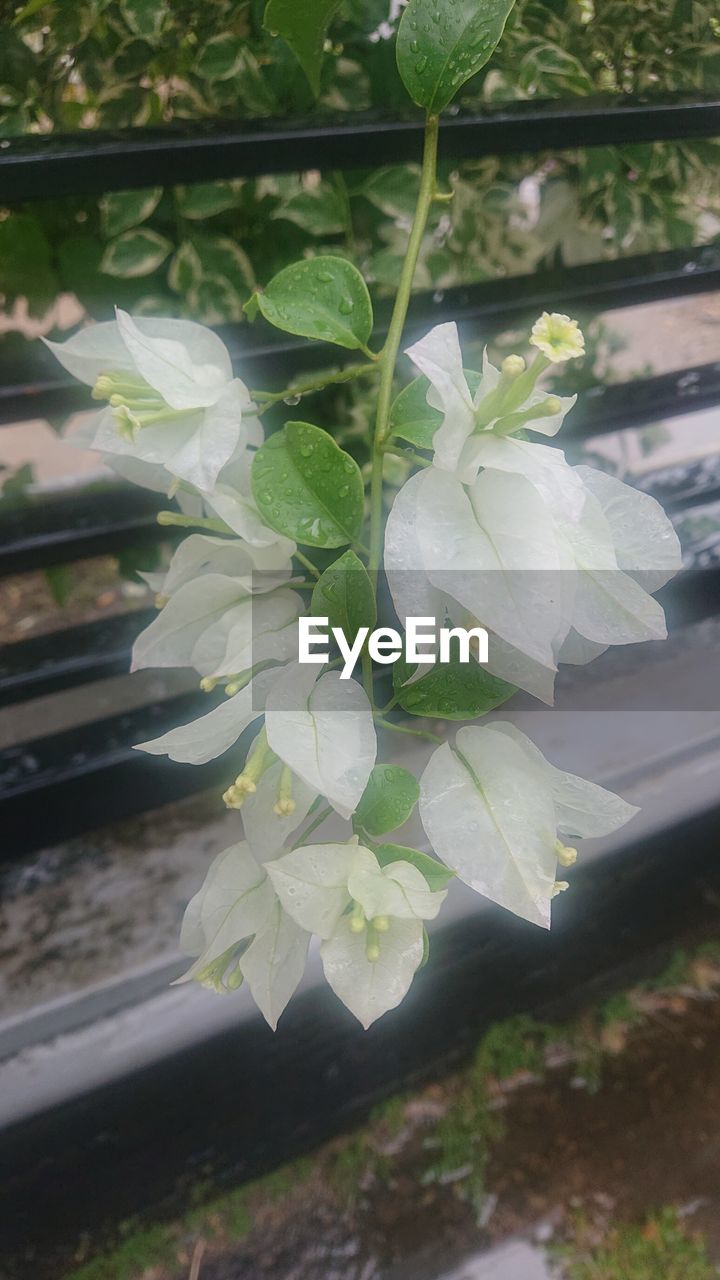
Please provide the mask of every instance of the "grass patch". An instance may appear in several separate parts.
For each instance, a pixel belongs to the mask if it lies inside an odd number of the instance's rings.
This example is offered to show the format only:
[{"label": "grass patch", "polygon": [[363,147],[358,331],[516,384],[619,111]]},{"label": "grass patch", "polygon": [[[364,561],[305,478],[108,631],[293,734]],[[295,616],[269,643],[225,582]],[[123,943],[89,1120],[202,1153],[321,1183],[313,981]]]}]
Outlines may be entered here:
[{"label": "grass patch", "polygon": [[586,1259],[571,1263],[567,1274],[568,1280],[717,1280],[718,1271],[711,1263],[704,1243],[688,1234],[673,1210],[666,1210],[656,1216],[652,1217],[641,1227],[627,1226],[613,1229],[605,1242]]},{"label": "grass patch", "polygon": [[254,1225],[257,1208],[280,1200],[309,1176],[313,1166],[311,1160],[299,1160],[260,1179],[217,1196],[189,1211],[181,1221],[166,1225],[140,1226],[135,1222],[124,1224],[123,1237],[112,1251],[81,1265],[68,1274],[66,1280],[136,1280],[152,1267],[162,1267],[172,1274],[185,1274],[186,1268],[181,1268],[180,1256],[195,1240],[202,1238],[236,1242],[246,1237]]},{"label": "grass patch", "polygon": [[171,1227],[154,1226],[147,1229],[133,1230],[112,1253],[95,1259],[74,1270],[67,1280],[133,1280],[151,1267],[163,1266],[172,1267],[177,1265],[178,1238]]}]

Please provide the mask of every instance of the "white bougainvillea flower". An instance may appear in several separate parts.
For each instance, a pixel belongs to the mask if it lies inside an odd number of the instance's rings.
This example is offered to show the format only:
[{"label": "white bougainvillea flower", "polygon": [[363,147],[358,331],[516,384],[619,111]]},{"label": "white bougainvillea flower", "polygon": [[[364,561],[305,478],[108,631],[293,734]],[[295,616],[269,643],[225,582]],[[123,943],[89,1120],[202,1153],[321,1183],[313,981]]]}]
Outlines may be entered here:
[{"label": "white bougainvillea flower", "polygon": [[[560,450],[483,432],[472,437],[473,462],[463,475],[450,475],[433,467],[412,477],[398,493],[387,523],[384,557],[398,616],[451,616],[457,625],[485,625],[490,633],[489,671],[550,703],[558,661],[586,663],[608,646],[665,638],[664,612],[651,595],[681,568],[681,550],[673,527],[655,500],[594,469],[569,466]],[[485,469],[469,482],[480,461]]]},{"label": "white bougainvillea flower", "polygon": [[[434,466],[456,474],[467,483],[476,477],[480,465],[489,465],[476,458],[477,440],[491,434],[504,414],[500,395],[504,388],[509,389],[525,368],[523,359],[513,355],[503,362],[503,370],[494,367],[484,351],[482,374],[475,393],[471,393],[464,367],[456,323],[452,322],[437,326],[422,339],[407,350],[407,355],[430,382],[427,404],[443,413],[443,421],[433,437]],[[529,383],[526,392],[512,408],[515,418],[505,421],[505,427],[517,430],[525,428],[551,437],[559,431],[565,416],[575,403],[577,397],[549,397]]]},{"label": "white bougainvillea flower", "polygon": [[194,979],[216,991],[234,991],[245,979],[257,1004],[271,1027],[276,1028],[278,1019],[298,985],[304,971],[310,937],[283,909],[267,876],[256,860],[249,845],[242,842],[220,853],[210,866],[204,884],[187,907],[181,931],[180,944],[183,951],[197,959],[178,982],[184,982]]},{"label": "white bougainvillea flower", "polygon": [[423,921],[435,918],[445,898],[446,890],[432,891],[421,872],[409,862],[401,859],[382,867],[374,853],[355,842],[304,846],[266,864],[266,869],[284,909],[298,925],[323,939],[321,953],[325,974],[330,986],[365,1028],[403,999],[423,958]]},{"label": "white bougainvillea flower", "polygon": [[[423,576],[431,588],[455,603],[502,640],[554,673],[556,656],[571,624],[573,576],[561,572],[570,566],[569,555],[557,537],[554,521],[534,487],[521,476],[485,471],[469,489],[452,475],[430,468],[412,477],[398,494],[388,519],[384,559],[397,609],[403,619],[415,610],[406,606],[425,603],[437,617],[439,605],[438,597],[421,600],[421,585]],[[547,590],[550,577],[558,588],[554,593]]]},{"label": "white bougainvillea flower", "polygon": [[202,677],[214,679],[244,672],[262,660],[287,661],[297,653],[297,619],[306,607],[298,593],[288,588],[253,593],[243,578],[238,579],[214,572],[206,572],[178,586],[155,620],[138,636],[133,648],[132,670],[154,667],[194,667]]},{"label": "white bougainvillea flower", "polygon": [[342,817],[349,819],[363,794],[375,762],[377,746],[372,710],[364,689],[354,680],[341,680],[338,672],[333,671],[318,675],[318,667],[296,662],[288,665],[275,681],[267,699],[265,727],[270,748],[307,786],[323,796]]},{"label": "white bougainvillea flower", "polygon": [[160,598],[167,600],[183,585],[209,573],[214,573],[233,578],[249,593],[271,591],[289,580],[292,570],[291,560],[280,543],[264,548],[252,547],[243,540],[192,533],[180,543],[173,555],[168,569],[163,572],[143,573],[139,575]]},{"label": "white bougainvillea flower", "polygon": [[229,353],[219,337],[206,327],[184,320],[132,317],[118,308],[115,321],[101,323],[81,330],[64,343],[47,343],[63,367],[92,388],[94,398],[108,401],[110,407],[99,415],[92,447],[106,454],[124,454],[166,469],[170,476],[188,482],[204,493],[212,490],[223,467],[246,441],[247,429],[242,420],[253,416],[253,406],[246,386],[233,375]]},{"label": "white bougainvillea flower", "polygon": [[527,737],[509,723],[494,723],[488,726],[469,726],[458,731],[454,745],[444,744],[434,752],[421,778],[420,817],[435,852],[473,889],[523,918],[547,928],[550,924],[550,903],[559,886],[555,876],[559,854],[567,866],[572,853],[559,842],[559,835],[600,836],[619,829],[638,811],[602,787],[552,767]]},{"label": "white bougainvillea flower", "polygon": [[584,338],[577,321],[561,313],[545,313],[534,323],[529,342],[554,363],[562,362],[583,356],[585,352]]}]

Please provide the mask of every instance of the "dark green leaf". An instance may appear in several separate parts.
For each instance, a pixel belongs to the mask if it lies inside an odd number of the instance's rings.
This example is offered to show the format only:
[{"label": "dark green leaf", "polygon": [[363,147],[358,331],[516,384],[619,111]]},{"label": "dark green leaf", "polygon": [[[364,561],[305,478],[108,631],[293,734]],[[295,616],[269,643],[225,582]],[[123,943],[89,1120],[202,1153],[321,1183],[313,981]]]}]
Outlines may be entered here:
[{"label": "dark green leaf", "polygon": [[428,405],[426,396],[429,388],[428,379],[421,375],[415,379],[403,389],[393,403],[390,414],[390,433],[423,449],[431,449],[433,438],[443,419],[442,413]]},{"label": "dark green leaf", "polygon": [[323,572],[313,591],[311,601],[311,611],[314,616],[327,616],[330,627],[339,627],[348,641],[352,643],[361,627],[366,626],[372,629],[376,621],[376,605],[371,583],[366,568],[353,550],[347,550]]},{"label": "dark green leaf", "polygon": [[224,80],[230,78],[240,69],[243,59],[243,40],[230,34],[220,34],[209,39],[198,55],[195,67],[197,74],[211,82]]},{"label": "dark green leaf", "polygon": [[136,35],[148,40],[155,40],[160,34],[166,14],[166,7],[162,0],[120,0],[120,7],[124,18],[131,31]]},{"label": "dark green leaf", "polygon": [[330,24],[340,6],[341,0],[274,0],[268,0],[264,17],[264,27],[273,34],[281,36],[291,48],[300,63],[315,94],[319,94],[324,45]]},{"label": "dark green leaf", "polygon": [[153,213],[162,195],[162,188],[156,188],[107,194],[100,202],[103,230],[108,238],[114,237],[125,231],[142,223]]},{"label": "dark green leaf", "polygon": [[381,866],[386,866],[397,861],[407,861],[421,871],[427,881],[430,889],[435,892],[445,888],[455,873],[444,865],[429,855],[414,849],[391,843],[386,843],[376,847],[374,851]]},{"label": "dark green leaf", "polygon": [[258,307],[266,319],[276,327],[290,333],[322,341],[328,341],[349,349],[365,349],[371,334],[373,319],[372,306],[365,281],[356,268],[345,259],[332,256],[322,256],[288,266],[272,279],[264,291],[255,295],[245,307],[250,319]]},{"label": "dark green leaf", "polygon": [[273,219],[283,219],[293,222],[313,236],[322,236],[335,234],[344,230],[344,208],[338,192],[325,182],[315,190],[299,192],[292,196],[272,214]]},{"label": "dark green leaf", "polygon": [[175,196],[179,213],[184,217],[191,220],[203,220],[237,206],[239,195],[238,191],[231,183],[219,181],[176,187]]},{"label": "dark green leaf", "polygon": [[496,48],[515,0],[447,0],[446,4],[435,0],[410,0],[402,16],[397,36],[397,63],[403,81],[413,101],[435,115],[449,105],[459,88],[485,65]]},{"label": "dark green leaf", "polygon": [[415,776],[400,766],[379,764],[373,768],[367,785],[354,816],[354,822],[371,836],[378,836],[402,826],[410,818],[419,798],[419,785]]},{"label": "dark green leaf", "polygon": [[101,261],[100,270],[107,274],[123,278],[141,277],[150,274],[160,266],[172,250],[171,242],[156,232],[142,227],[124,233],[109,243]]},{"label": "dark green leaf", "polygon": [[186,293],[200,282],[203,274],[202,265],[198,254],[193,244],[186,239],[180,245],[173,256],[168,272],[168,281],[170,288],[179,293]]},{"label": "dark green leaf", "polygon": [[412,217],[417,201],[420,179],[420,168],[414,164],[405,166],[388,167],[377,170],[370,176],[361,188],[362,194],[380,211],[393,218]]},{"label": "dark green leaf", "polygon": [[393,683],[399,706],[412,715],[455,720],[469,720],[482,716],[509,699],[516,691],[515,687],[489,673],[485,667],[473,660],[467,663],[460,662],[455,649],[450,663],[434,665],[424,677],[409,685],[404,684],[412,674],[413,666],[402,657],[398,658],[393,667]]},{"label": "dark green leaf", "polygon": [[255,499],[262,516],[270,526],[286,536],[306,545],[322,547],[336,547],[353,541],[361,531],[364,508],[364,488],[360,471],[355,461],[338,447],[330,435],[313,425],[301,422],[289,422],[257,451],[252,465],[252,486]]}]

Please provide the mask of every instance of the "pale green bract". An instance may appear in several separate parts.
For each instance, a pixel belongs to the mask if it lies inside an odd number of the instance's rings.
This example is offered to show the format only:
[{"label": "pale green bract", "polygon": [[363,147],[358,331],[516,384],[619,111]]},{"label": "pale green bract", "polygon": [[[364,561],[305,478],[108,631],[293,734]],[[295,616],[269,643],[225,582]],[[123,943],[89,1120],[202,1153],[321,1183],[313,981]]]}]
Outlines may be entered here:
[{"label": "pale green bract", "polygon": [[[571,317],[543,312],[528,337],[533,363],[514,353],[496,367],[485,352],[478,373],[465,368],[455,323],[438,325],[407,349],[419,376],[397,394],[394,382],[413,276],[436,188],[437,113],[486,61],[501,35],[512,0],[410,0],[400,24],[397,61],[410,94],[429,110],[422,172],[371,176],[362,186],[370,202],[406,217],[416,204],[406,266],[381,350],[376,350],[374,311],[365,281],[348,254],[316,252],[278,271],[264,287],[255,281],[244,248],[225,237],[187,233],[170,266],[170,286],[190,298],[193,313],[212,318],[229,280],[253,293],[244,310],[257,325],[327,344],[325,369],[275,391],[249,391],[218,334],[187,319],[156,319],[117,311],[115,321],[81,329],[64,344],[48,344],[65,368],[106,404],[74,437],[123,478],[169,498],[160,524],[190,531],[161,566],[143,574],[159,612],[134,642],[133,667],[192,671],[208,701],[195,716],[138,747],[149,754],[224,771],[222,798],[245,837],[217,855],[186,912],[179,942],[193,962],[182,978],[222,992],[245,986],[273,1029],[302,977],[313,936],[329,987],[366,1028],[401,1002],[428,954],[429,934],[455,879],[534,925],[550,926],[552,899],[569,885],[560,875],[579,855],[564,840],[608,836],[632,818],[635,808],[602,787],[555,767],[512,722],[477,722],[521,688],[550,704],[559,663],[586,664],[608,646],[662,638],[665,616],[652,595],[679,569],[680,551],[673,528],[654,499],[589,466],[572,467],[552,442],[576,399],[547,393],[540,380],[556,363],[582,355],[584,336]],[[489,662],[398,660],[391,671],[363,651],[355,678],[347,678],[339,645],[316,663],[299,662],[299,618],[320,615],[351,644],[363,629],[396,624],[381,581],[385,569],[397,616],[488,631]],[[106,197],[102,217],[111,240],[104,269],[139,275],[165,257],[167,243],[142,225],[161,197],[156,191]],[[315,90],[336,0],[269,0],[265,22],[289,44]],[[348,209],[342,184],[291,183],[277,214],[303,228],[344,229]],[[358,377],[378,381],[376,422],[368,398],[359,399],[353,423],[334,422],[337,402],[328,395],[322,427],[280,406]],[[188,222],[232,208],[243,198],[239,182],[217,182],[180,190],[177,207]],[[198,55],[212,83],[232,82],[248,55],[235,33],[207,38]],[[420,780],[391,756],[386,744],[396,732],[429,742]],[[162,36],[148,9],[125,4],[128,23],[147,40]],[[412,848],[419,831],[416,810],[430,846]]]}]

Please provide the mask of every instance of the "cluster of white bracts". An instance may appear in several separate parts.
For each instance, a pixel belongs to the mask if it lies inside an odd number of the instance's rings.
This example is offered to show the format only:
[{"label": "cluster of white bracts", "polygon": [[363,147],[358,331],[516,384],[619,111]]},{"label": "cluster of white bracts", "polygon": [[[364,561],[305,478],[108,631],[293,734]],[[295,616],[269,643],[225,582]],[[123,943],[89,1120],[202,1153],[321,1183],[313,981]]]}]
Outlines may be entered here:
[{"label": "cluster of white bracts", "polygon": [[[195,960],[186,976],[218,990],[233,990],[244,980],[273,1028],[303,974],[310,937],[317,936],[327,981],[365,1027],[402,1000],[425,954],[425,921],[435,918],[447,894],[390,846],[366,847],[357,840],[287,849],[286,843],[323,798],[342,818],[353,817],[377,758],[373,710],[360,684],[297,662],[297,619],[307,606],[291,577],[295,543],[265,525],[252,498],[249,467],[264,435],[246,386],[233,376],[229,355],[218,337],[201,326],[177,320],[133,319],[120,311],[115,322],[83,330],[63,345],[49,344],[63,365],[108,403],[82,435],[122,476],[177,498],[187,515],[221,520],[234,537],[192,533],[178,548],[166,573],[147,575],[161,611],[135,643],[132,666],[195,668],[206,690],[224,683],[226,699],[201,718],[142,745],[141,750],[201,765],[229,750],[255,721],[265,717],[242,770],[225,795],[230,808],[242,808],[245,840],[218,855],[185,915],[180,944]],[[490,670],[550,702],[558,660],[585,661],[608,645],[663,636],[663,614],[650,594],[679,567],[678,543],[658,504],[591,468],[570,468],[559,450],[515,438],[515,421],[552,436],[574,400],[550,400],[532,388],[502,424],[487,410],[505,375],[487,361],[475,396],[469,390],[454,324],[435,329],[408,353],[430,381],[429,403],[444,414],[434,440],[434,464],[408,481],[397,497],[388,522],[385,561],[399,614],[480,621],[492,633]],[[484,896],[535,923],[548,926],[558,863],[569,865],[575,855],[558,836],[597,836],[613,831],[633,816],[633,807],[596,785],[555,769],[512,724],[467,727],[433,753],[421,780],[420,815],[431,844],[450,870]],[[542,317],[531,339],[548,360],[567,358],[583,348],[578,327],[561,317]]]},{"label": "cluster of white bracts", "polygon": [[[568,465],[562,450],[498,430],[498,413],[477,426],[483,403],[491,404],[502,375],[487,359],[475,397],[470,394],[455,324],[439,325],[407,353],[430,382],[428,403],[444,415],[435,437],[433,465],[412,477],[399,492],[387,522],[385,564],[399,617],[425,615],[443,620],[446,613],[456,625],[483,624],[490,634],[488,671],[552,704],[558,662],[586,663],[610,646],[665,638],[664,612],[649,592],[656,591],[681,567],[680,545],[672,526],[657,501],[593,467]],[[551,415],[539,412],[549,397],[533,390],[516,415],[524,429],[554,436],[576,398],[552,398]]]}]

